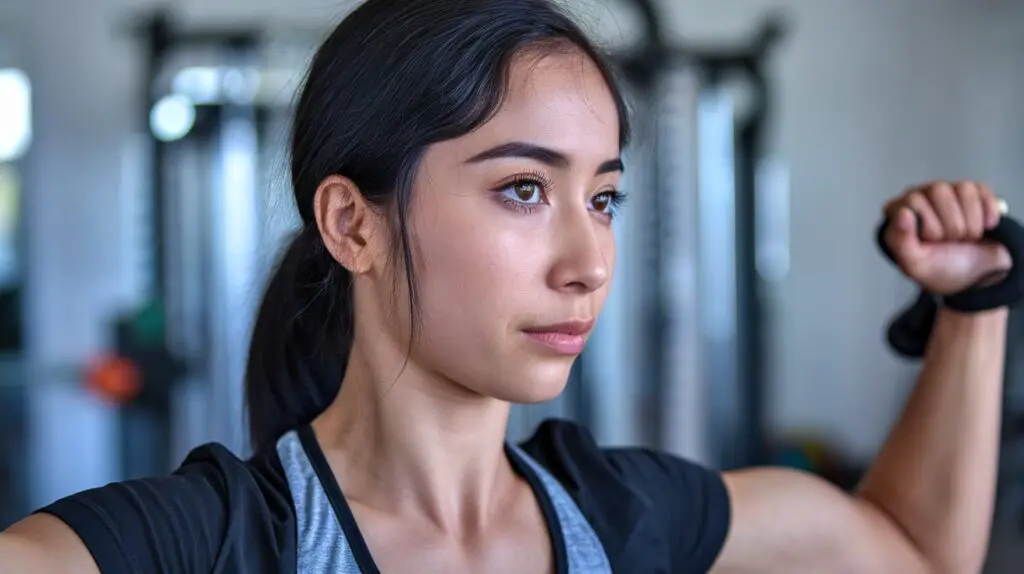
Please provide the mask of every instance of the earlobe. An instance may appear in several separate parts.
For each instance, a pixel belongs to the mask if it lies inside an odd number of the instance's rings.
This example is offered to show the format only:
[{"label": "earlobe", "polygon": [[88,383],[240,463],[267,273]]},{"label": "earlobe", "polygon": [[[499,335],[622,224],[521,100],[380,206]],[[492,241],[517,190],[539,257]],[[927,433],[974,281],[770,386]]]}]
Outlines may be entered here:
[{"label": "earlobe", "polygon": [[326,248],[337,262],[354,274],[365,272],[368,265],[366,220],[367,208],[365,200],[355,183],[343,176],[333,175],[323,180],[317,190],[314,200],[314,211],[318,228]]}]

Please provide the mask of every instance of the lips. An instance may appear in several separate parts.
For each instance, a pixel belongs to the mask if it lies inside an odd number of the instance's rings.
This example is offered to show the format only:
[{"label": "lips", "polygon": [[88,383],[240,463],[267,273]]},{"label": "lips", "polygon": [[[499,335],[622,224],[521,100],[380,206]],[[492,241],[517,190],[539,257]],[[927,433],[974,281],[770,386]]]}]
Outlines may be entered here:
[{"label": "lips", "polygon": [[523,330],[528,339],[541,346],[560,355],[579,355],[582,351],[586,340],[586,336],[592,329],[594,325],[594,320],[573,320],[545,326],[527,328]]}]

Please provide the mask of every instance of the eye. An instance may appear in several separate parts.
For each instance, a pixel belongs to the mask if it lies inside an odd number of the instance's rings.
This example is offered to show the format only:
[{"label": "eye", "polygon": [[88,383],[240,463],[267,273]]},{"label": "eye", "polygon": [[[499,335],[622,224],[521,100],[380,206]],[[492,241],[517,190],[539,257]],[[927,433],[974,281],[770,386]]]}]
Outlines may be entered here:
[{"label": "eye", "polygon": [[523,179],[514,182],[499,190],[504,198],[515,203],[526,205],[535,205],[543,203],[544,199],[543,184],[535,180]]},{"label": "eye", "polygon": [[613,217],[625,200],[625,193],[615,190],[609,190],[595,195],[591,200],[591,204],[592,208],[599,213]]}]

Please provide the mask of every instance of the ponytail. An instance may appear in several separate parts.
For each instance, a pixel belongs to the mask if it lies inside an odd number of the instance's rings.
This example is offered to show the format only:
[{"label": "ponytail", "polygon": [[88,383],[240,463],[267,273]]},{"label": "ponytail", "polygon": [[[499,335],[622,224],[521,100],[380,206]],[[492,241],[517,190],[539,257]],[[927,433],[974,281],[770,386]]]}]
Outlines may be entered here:
[{"label": "ponytail", "polygon": [[350,351],[353,325],[351,275],[331,257],[314,224],[308,224],[294,237],[272,276],[262,300],[254,326],[247,365],[245,391],[252,447],[257,452],[270,448],[283,433],[309,423],[329,406],[339,391]]}]

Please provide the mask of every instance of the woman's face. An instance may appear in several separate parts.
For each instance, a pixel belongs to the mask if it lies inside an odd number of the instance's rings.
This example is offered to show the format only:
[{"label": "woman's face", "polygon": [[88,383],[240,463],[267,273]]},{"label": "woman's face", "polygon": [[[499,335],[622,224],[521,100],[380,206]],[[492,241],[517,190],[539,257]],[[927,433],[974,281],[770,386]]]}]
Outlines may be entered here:
[{"label": "woman's face", "polygon": [[523,55],[512,65],[509,98],[493,119],[464,137],[430,146],[424,157],[413,189],[410,228],[422,320],[411,358],[418,368],[441,376],[475,393],[520,403],[550,400],[563,390],[572,365],[601,310],[610,286],[616,253],[612,221],[621,169],[618,113],[613,97],[600,73],[590,60],[573,52],[542,56]]}]

